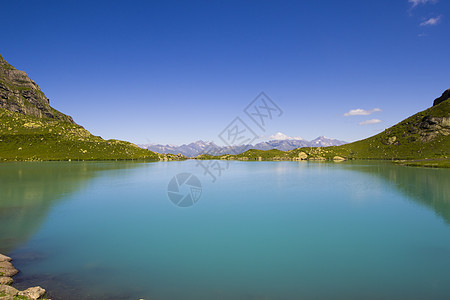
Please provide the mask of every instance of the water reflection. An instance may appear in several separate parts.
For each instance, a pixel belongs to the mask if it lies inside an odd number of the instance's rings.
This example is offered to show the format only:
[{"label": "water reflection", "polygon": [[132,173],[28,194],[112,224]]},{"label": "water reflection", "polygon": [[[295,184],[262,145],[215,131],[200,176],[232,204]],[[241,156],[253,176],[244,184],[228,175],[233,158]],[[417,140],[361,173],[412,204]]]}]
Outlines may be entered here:
[{"label": "water reflection", "polygon": [[40,227],[51,207],[66,196],[83,188],[102,171],[106,170],[134,168],[143,165],[139,163],[127,162],[116,163],[108,162],[29,162],[25,163],[5,163],[0,165],[0,253],[8,253],[29,239]]},{"label": "water reflection", "polygon": [[399,166],[389,163],[373,163],[369,162],[365,164],[357,163],[351,163],[341,164],[341,166],[357,171],[366,173],[383,179],[403,193],[410,199],[428,207],[434,210],[436,214],[444,219],[447,224],[450,224],[450,170],[446,169],[423,168]]}]

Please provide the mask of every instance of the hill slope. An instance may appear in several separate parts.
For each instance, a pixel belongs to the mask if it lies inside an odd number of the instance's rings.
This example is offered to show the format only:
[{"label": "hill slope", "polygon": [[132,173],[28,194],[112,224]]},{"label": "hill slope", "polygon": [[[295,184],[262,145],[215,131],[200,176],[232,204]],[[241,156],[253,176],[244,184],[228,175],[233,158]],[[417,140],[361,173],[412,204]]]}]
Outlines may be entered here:
[{"label": "hill slope", "polygon": [[[230,155],[220,157],[224,159],[253,160],[328,160],[361,159],[416,160],[408,164],[420,165],[450,166],[449,158],[450,152],[450,98],[444,99],[449,96],[448,89],[441,97],[436,99],[433,106],[408,118],[378,134],[369,138],[341,146],[321,147],[304,147],[289,151],[272,151],[250,150],[238,155]],[[198,158],[212,158],[204,156]]]},{"label": "hill slope", "polygon": [[67,122],[74,123],[72,118],[52,108],[49,103],[49,99],[44,94],[36,83],[28,77],[24,71],[20,71],[16,69],[4,60],[0,54],[0,107],[10,111],[17,112],[26,115],[35,116],[41,118],[50,118]]},{"label": "hill slope", "polygon": [[430,108],[414,115],[387,129],[383,132],[369,138],[346,145],[335,147],[334,151],[339,155],[343,155],[350,158],[400,159],[424,159],[445,158],[450,156],[450,100],[445,100]]},{"label": "hill slope", "polygon": [[0,161],[19,160],[105,160],[116,159],[120,160],[131,159],[144,159],[157,160],[161,157],[153,152],[142,149],[131,143],[115,140],[104,140],[100,137],[94,136],[82,127],[75,123],[72,118],[54,109],[49,105],[49,101],[37,84],[28,77],[25,72],[17,70],[9,64],[0,56]]}]

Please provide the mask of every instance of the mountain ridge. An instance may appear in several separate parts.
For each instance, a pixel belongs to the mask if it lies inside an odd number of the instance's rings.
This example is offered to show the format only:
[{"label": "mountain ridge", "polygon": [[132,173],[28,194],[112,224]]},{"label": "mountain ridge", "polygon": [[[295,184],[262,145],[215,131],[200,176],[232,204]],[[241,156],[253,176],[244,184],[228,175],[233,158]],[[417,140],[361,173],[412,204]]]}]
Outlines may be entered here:
[{"label": "mountain ridge", "polygon": [[159,153],[177,154],[181,154],[188,157],[194,157],[203,154],[221,155],[230,154],[240,154],[250,149],[265,150],[277,149],[278,150],[287,151],[302,147],[317,147],[334,146],[346,144],[346,142],[335,139],[327,138],[323,136],[320,136],[315,139],[310,141],[302,139],[285,139],[287,140],[279,139],[260,142],[254,145],[250,144],[241,145],[232,147],[228,146],[219,146],[213,142],[200,140],[187,144],[183,144],[179,146],[173,145],[151,144],[139,144],[140,147],[146,149]]}]

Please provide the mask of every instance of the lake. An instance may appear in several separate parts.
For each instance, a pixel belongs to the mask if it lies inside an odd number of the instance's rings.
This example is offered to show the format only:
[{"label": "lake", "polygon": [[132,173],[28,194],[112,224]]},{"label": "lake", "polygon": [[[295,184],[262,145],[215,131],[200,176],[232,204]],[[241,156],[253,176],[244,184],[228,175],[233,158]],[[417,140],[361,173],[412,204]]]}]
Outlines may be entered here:
[{"label": "lake", "polygon": [[[450,170],[404,167],[385,162],[231,162],[213,181],[195,161],[146,163],[126,162],[37,162],[0,164],[0,253],[12,256],[14,265],[21,271],[14,279],[18,288],[40,285],[47,289],[52,299],[270,299],[449,299],[450,292]],[[202,185],[180,186],[179,195],[193,194],[191,205],[180,205],[183,199],[169,198],[168,190],[183,178],[192,183],[192,177],[179,176],[169,185],[174,176],[181,173],[193,174]]]}]

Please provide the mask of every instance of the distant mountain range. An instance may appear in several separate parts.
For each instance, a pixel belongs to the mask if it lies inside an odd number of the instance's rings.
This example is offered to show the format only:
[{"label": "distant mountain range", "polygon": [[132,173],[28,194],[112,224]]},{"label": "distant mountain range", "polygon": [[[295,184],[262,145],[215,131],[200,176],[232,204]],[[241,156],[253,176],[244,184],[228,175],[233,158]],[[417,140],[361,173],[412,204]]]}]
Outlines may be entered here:
[{"label": "distant mountain range", "polygon": [[178,146],[174,145],[149,144],[143,145],[137,145],[143,148],[155,152],[163,154],[181,154],[188,157],[194,157],[203,154],[217,155],[232,154],[240,154],[250,149],[265,150],[269,150],[276,149],[284,151],[292,150],[297,148],[306,147],[318,147],[337,146],[346,144],[347,142],[321,136],[311,141],[305,140],[297,137],[295,138],[291,138],[280,133],[278,133],[274,136],[286,138],[288,139],[277,139],[261,142],[254,145],[249,144],[231,147],[227,146],[219,146],[212,142],[204,141],[200,140],[195,142]]}]

